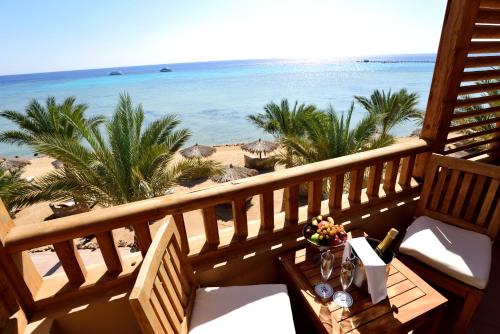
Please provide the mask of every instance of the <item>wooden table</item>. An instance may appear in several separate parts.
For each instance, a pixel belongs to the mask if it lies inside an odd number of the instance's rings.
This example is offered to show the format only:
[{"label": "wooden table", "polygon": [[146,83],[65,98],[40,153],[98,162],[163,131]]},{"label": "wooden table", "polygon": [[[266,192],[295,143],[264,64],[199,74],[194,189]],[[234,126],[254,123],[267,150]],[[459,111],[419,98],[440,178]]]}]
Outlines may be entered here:
[{"label": "wooden table", "polygon": [[[286,253],[279,257],[283,277],[287,284],[292,302],[301,304],[304,313],[309,316],[303,320],[315,327],[317,333],[404,333],[416,329],[426,333],[435,332],[438,325],[447,300],[396,258],[392,262],[387,283],[389,298],[373,306],[369,295],[353,286],[349,290],[354,300],[353,306],[345,309],[340,308],[332,301],[323,303],[316,297],[313,287],[322,280],[319,265],[310,258],[318,251],[308,247]],[[333,287],[335,291],[340,290],[339,267],[341,260],[343,249],[337,249],[335,253],[335,262],[333,274],[329,282]]]}]

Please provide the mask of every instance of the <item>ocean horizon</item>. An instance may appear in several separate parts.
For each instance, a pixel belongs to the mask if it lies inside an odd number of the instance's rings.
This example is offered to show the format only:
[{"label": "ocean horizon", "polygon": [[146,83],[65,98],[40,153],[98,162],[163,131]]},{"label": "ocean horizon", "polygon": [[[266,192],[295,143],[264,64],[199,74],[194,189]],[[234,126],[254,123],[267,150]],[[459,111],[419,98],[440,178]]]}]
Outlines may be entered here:
[{"label": "ocean horizon", "polygon": [[[246,60],[233,60],[120,67],[0,76],[0,110],[11,110],[22,111],[33,98],[43,102],[49,96],[55,96],[60,103],[65,97],[76,96],[77,102],[88,104],[87,116],[100,115],[111,116],[117,103],[119,94],[125,92],[130,94],[135,104],[143,103],[147,123],[166,114],[177,114],[182,122],[180,127],[191,129],[192,136],[188,144],[201,143],[209,145],[233,144],[271,137],[255,127],[246,120],[247,115],[261,112],[264,105],[272,101],[278,103],[284,98],[288,98],[290,102],[311,103],[320,108],[325,108],[331,105],[338,111],[347,110],[355,95],[368,96],[374,89],[397,90],[404,88],[418,93],[420,97],[419,108],[424,109],[426,105],[434,68],[435,54],[409,54],[405,55],[386,55],[353,57],[329,60],[270,59]],[[0,156],[31,156],[32,152],[28,148],[0,143]],[[409,121],[393,129],[393,135],[406,136],[419,127]],[[8,121],[0,117],[0,127],[2,131],[16,128]],[[356,106],[353,122],[358,120],[366,113],[360,106]],[[110,76],[110,71],[122,71],[123,75]],[[172,72],[159,72],[162,67],[171,67]]]}]

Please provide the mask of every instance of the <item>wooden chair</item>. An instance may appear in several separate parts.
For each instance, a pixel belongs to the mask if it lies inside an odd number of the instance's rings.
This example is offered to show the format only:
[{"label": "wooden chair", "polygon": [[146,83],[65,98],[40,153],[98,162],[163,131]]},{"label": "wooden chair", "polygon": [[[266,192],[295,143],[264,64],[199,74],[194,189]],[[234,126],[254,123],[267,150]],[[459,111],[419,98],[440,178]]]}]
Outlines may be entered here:
[{"label": "wooden chair", "polygon": [[[420,199],[417,205],[416,214],[417,219],[408,229],[400,248],[401,260],[431,283],[436,285],[463,298],[464,302],[454,326],[454,333],[465,333],[480,301],[489,275],[489,266],[491,262],[491,243],[496,239],[500,225],[500,167],[433,154],[430,159]],[[483,270],[485,278],[482,283],[474,283],[474,277],[458,277],[453,268],[446,268],[447,274],[443,274],[443,268],[436,263],[453,262],[454,255],[474,273],[474,268],[481,265],[476,262],[489,261]],[[474,254],[467,254],[467,248],[471,250],[478,248],[477,253],[488,252],[488,246],[490,254],[471,260]],[[439,257],[440,249],[452,255]],[[468,243],[464,240],[478,240]],[[439,251],[433,253],[434,248]]]},{"label": "wooden chair", "polygon": [[[198,284],[187,257],[180,249],[180,236],[174,222],[168,222],[160,227],[145,257],[129,299],[133,311],[143,333],[200,333],[233,333],[237,327],[245,326],[235,332],[242,333],[256,333],[265,331],[285,333],[295,333],[290,303],[285,284],[275,284],[205,288],[198,288]],[[250,319],[259,321],[247,321]],[[272,321],[277,322],[273,326]]]},{"label": "wooden chair", "polygon": [[173,223],[168,222],[160,227],[144,259],[137,279],[129,299],[133,311],[140,326],[144,333],[187,333],[189,317],[193,307],[197,283],[190,264],[180,249],[180,237]]}]

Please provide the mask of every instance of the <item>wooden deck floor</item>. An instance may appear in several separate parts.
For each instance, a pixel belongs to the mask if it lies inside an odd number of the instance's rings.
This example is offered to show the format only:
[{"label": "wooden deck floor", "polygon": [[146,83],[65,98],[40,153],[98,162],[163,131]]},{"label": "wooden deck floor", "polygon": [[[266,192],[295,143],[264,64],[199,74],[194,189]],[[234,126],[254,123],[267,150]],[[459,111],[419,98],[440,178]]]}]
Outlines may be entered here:
[{"label": "wooden deck floor", "polygon": [[472,325],[469,331],[469,334],[487,334],[500,333],[500,253],[500,245],[497,244],[493,249],[492,260],[492,267],[489,281],[486,292],[476,314],[473,319]]}]

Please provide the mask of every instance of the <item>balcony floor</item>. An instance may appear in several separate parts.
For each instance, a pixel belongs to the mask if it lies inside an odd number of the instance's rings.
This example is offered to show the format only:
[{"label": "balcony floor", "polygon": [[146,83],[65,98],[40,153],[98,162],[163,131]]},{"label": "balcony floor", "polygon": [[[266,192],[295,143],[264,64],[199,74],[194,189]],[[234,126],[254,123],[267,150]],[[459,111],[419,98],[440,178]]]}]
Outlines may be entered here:
[{"label": "balcony floor", "polygon": [[500,245],[498,244],[493,247],[492,262],[492,266],[489,283],[481,303],[472,321],[472,325],[468,332],[470,334],[487,334],[500,333],[500,298],[499,300],[500,292]]}]

